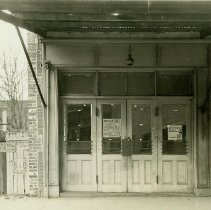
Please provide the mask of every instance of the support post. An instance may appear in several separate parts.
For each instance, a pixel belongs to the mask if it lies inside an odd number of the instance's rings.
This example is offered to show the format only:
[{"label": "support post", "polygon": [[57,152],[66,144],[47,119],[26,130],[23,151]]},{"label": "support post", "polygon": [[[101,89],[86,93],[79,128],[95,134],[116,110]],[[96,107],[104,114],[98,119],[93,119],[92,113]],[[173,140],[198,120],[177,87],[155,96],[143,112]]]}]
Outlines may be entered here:
[{"label": "support post", "polygon": [[18,35],[19,38],[25,54],[29,65],[30,69],[36,85],[41,99],[44,107],[45,109],[47,106],[47,104],[46,104],[42,93],[37,79],[36,76],[35,72],[32,65],[30,58],[25,45],[19,29],[19,27],[15,26],[17,31]]}]

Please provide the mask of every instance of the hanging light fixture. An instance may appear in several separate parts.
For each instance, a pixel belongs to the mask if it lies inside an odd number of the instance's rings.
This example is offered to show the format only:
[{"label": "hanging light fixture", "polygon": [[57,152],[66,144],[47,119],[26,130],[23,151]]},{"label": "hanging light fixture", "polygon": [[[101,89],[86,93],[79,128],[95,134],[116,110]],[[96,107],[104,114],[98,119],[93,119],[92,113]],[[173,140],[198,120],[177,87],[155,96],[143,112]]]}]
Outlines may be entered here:
[{"label": "hanging light fixture", "polygon": [[128,66],[132,66],[134,64],[134,60],[132,56],[131,50],[131,46],[129,46],[128,49],[128,57],[126,61],[126,62]]}]

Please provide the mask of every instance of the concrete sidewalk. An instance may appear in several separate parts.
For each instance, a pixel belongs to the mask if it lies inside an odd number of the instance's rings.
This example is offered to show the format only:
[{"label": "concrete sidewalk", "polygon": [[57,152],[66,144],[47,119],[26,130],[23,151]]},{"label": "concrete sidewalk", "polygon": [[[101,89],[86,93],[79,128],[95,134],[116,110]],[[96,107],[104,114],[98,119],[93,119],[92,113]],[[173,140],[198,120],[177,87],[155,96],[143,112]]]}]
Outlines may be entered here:
[{"label": "concrete sidewalk", "polygon": [[160,196],[152,197],[141,197],[136,196],[132,197],[75,197],[53,198],[49,199],[39,198],[31,198],[27,197],[19,198],[12,198],[0,197],[0,210],[182,210],[211,210],[211,197],[158,197]]}]

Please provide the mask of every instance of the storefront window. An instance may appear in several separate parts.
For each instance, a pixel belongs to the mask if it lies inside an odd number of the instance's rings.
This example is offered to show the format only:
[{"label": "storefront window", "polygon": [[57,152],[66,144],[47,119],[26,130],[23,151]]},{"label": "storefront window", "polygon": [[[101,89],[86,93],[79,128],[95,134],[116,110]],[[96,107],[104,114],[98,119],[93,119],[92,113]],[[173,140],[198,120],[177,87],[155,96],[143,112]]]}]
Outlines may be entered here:
[{"label": "storefront window", "polygon": [[155,82],[154,73],[148,73],[140,74],[129,73],[127,77],[127,89],[128,87],[127,95],[136,96],[154,96],[155,94]]},{"label": "storefront window", "polygon": [[122,73],[99,73],[97,78],[95,73],[63,73],[59,75],[59,95],[87,95],[94,96],[92,95],[107,96],[167,96],[193,96],[193,77],[191,72],[171,72],[161,71],[156,73],[156,79],[155,76],[155,72],[131,73],[132,72]]},{"label": "storefront window", "polygon": [[192,75],[191,73],[173,72],[161,72],[157,74],[157,95],[164,96],[189,96],[193,95],[193,86]]},{"label": "storefront window", "polygon": [[91,105],[89,104],[72,104],[67,106],[67,135],[66,148],[67,154],[91,154]]},{"label": "storefront window", "polygon": [[152,150],[151,130],[151,109],[150,105],[143,105],[133,104],[132,107],[132,153],[135,154],[151,154]]},{"label": "storefront window", "polygon": [[116,96],[123,96],[127,94],[126,85],[126,78],[124,74],[108,74],[104,73],[106,74],[100,74],[99,77],[99,95],[106,96],[111,96],[115,95]]},{"label": "storefront window", "polygon": [[184,105],[163,105],[162,108],[162,134],[163,138],[162,145],[162,153],[167,155],[172,154],[179,155],[183,155],[187,153],[186,129],[186,106]]},{"label": "storefront window", "polygon": [[102,107],[102,128],[103,126],[102,133],[102,153],[105,154],[120,154],[121,152],[121,123],[122,125],[121,116],[121,105],[119,104],[103,104]]},{"label": "storefront window", "polygon": [[90,74],[86,73],[88,74],[62,74],[60,78],[59,85],[59,91],[61,95],[72,94],[81,94],[90,95],[94,95],[95,77],[95,75],[94,74]]}]

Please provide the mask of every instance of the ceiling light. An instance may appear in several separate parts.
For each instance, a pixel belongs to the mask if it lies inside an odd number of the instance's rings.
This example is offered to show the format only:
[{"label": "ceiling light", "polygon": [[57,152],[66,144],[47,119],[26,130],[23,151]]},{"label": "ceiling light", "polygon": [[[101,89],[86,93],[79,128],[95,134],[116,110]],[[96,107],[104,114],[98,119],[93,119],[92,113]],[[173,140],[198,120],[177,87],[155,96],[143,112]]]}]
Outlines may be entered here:
[{"label": "ceiling light", "polygon": [[0,10],[3,12],[7,14],[11,14],[9,15],[13,14],[8,10]]},{"label": "ceiling light", "polygon": [[119,16],[119,13],[115,12],[116,13],[112,13],[113,16]]}]

